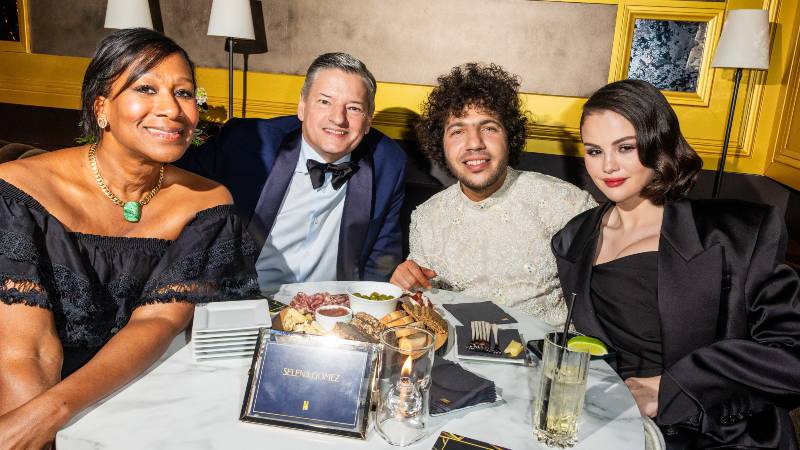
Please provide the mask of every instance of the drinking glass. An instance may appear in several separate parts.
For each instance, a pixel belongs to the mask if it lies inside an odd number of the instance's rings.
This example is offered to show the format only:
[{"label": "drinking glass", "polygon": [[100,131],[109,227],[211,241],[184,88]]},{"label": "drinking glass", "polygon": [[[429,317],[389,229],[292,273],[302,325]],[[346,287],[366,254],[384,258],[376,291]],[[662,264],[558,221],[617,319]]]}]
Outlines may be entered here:
[{"label": "drinking glass", "polygon": [[429,393],[431,382],[431,372],[434,355],[434,335],[426,330],[409,326],[402,326],[388,329],[382,333],[377,383],[378,399],[375,424],[376,429],[383,439],[391,445],[407,446],[425,437],[428,432],[429,404]]},{"label": "drinking glass", "polygon": [[562,448],[574,446],[577,442],[579,420],[583,407],[590,355],[588,352],[579,352],[571,351],[561,345],[562,333],[555,332],[545,335],[541,369],[539,392],[534,405],[534,433],[537,439],[546,445]]}]

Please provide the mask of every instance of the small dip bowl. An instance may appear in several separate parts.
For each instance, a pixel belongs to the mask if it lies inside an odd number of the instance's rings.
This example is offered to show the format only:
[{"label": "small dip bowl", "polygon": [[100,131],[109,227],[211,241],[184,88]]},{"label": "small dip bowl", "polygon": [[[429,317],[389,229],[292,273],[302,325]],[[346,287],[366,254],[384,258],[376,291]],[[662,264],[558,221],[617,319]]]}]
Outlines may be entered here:
[{"label": "small dip bowl", "polygon": [[322,329],[326,331],[330,331],[334,329],[337,322],[349,323],[352,317],[352,313],[351,309],[340,305],[326,305],[318,308],[315,313],[315,319]]},{"label": "small dip bowl", "polygon": [[[363,312],[379,319],[395,310],[397,306],[398,299],[401,297],[403,292],[401,288],[389,283],[381,282],[364,281],[360,282],[354,282],[349,285],[347,289],[347,293],[350,301],[350,305],[354,313]],[[359,294],[368,296],[375,292],[389,298],[381,300],[372,300],[360,297],[353,294]]]}]

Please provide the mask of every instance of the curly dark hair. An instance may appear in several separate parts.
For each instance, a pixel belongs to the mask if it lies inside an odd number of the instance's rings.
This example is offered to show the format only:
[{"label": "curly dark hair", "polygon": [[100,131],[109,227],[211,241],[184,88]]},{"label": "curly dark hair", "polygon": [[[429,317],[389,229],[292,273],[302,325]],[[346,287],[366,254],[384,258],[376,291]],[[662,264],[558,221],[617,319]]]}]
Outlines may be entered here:
[{"label": "curly dark hair", "polygon": [[593,94],[584,105],[580,123],[582,127],[587,116],[604,111],[613,111],[627,119],[635,129],[639,160],[643,166],[653,169],[655,173],[653,179],[642,190],[640,195],[657,205],[686,197],[694,185],[702,166],[702,160],[688,143],[682,134],[677,116],[662,93],[650,83],[641,80],[627,79],[609,84],[601,88]]},{"label": "curly dark hair", "polygon": [[448,171],[443,147],[444,127],[449,117],[462,117],[468,107],[476,107],[496,116],[506,131],[510,165],[515,165],[518,161],[525,144],[526,126],[529,120],[519,95],[519,78],[509,73],[499,66],[494,64],[485,65],[473,62],[454,67],[448,74],[440,76],[437,80],[438,84],[423,104],[421,117],[415,127],[421,149],[426,156]]}]

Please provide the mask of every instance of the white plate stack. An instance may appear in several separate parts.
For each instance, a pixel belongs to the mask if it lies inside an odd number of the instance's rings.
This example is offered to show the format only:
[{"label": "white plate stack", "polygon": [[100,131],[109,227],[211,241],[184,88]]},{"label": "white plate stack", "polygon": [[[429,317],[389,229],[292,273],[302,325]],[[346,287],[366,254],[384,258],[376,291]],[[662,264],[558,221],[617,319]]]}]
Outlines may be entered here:
[{"label": "white plate stack", "polygon": [[255,300],[244,300],[198,304],[195,309],[192,333],[193,356],[196,361],[210,361],[228,358],[249,358],[253,354],[260,328],[271,326],[268,304],[265,298]]}]

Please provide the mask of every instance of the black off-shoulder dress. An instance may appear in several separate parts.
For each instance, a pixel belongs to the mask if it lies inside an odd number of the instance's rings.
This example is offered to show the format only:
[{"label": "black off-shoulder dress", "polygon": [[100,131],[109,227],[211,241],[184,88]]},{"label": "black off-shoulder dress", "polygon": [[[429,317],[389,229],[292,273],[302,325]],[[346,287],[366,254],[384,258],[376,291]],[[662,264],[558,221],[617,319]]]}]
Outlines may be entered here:
[{"label": "black off-shoulder dress", "polygon": [[251,297],[258,293],[254,263],[256,251],[254,243],[244,231],[232,205],[221,205],[200,211],[174,241],[154,238],[109,237],[69,231],[36,200],[10,183],[0,180],[0,301],[7,304],[22,303],[51,310],[64,353],[63,377],[81,367],[128,322],[134,309],[142,305],[177,301],[195,303]]},{"label": "black off-shoulder dress", "polygon": [[617,351],[616,369],[621,378],[659,376],[663,373],[662,352],[661,323],[658,307],[658,252],[652,251],[625,256],[593,267],[591,282],[591,298],[599,321]]}]

